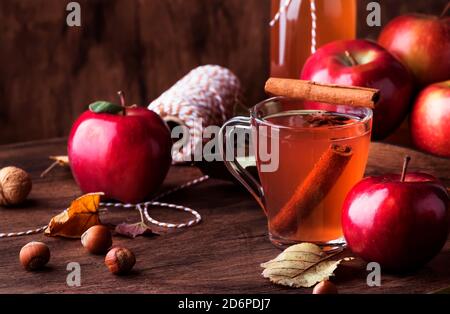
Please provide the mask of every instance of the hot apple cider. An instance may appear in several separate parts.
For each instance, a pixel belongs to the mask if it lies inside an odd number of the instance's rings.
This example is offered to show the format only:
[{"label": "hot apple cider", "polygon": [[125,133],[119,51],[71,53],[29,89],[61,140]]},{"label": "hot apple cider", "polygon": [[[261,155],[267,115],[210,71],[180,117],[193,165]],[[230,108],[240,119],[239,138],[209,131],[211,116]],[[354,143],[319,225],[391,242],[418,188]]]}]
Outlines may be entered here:
[{"label": "hot apple cider", "polygon": [[305,241],[325,244],[342,236],[341,223],[341,210],[346,194],[363,176],[367,160],[370,141],[370,123],[361,123],[362,117],[348,113],[342,113],[313,110],[293,110],[266,116],[264,119],[269,126],[277,127],[279,140],[279,157],[278,170],[271,172],[258,172],[264,192],[264,201],[269,224],[269,230],[272,242],[283,244],[296,243]]}]

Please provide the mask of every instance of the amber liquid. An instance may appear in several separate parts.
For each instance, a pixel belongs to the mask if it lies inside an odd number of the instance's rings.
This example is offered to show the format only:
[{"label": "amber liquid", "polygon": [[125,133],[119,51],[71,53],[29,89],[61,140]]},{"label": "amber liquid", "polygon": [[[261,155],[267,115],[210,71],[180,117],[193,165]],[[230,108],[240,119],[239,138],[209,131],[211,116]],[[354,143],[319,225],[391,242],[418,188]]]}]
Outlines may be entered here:
[{"label": "amber liquid", "polygon": [[[286,14],[281,14],[279,20],[271,29],[271,76],[291,78],[299,78],[304,63],[311,53],[311,21],[310,0],[292,0],[287,10]],[[316,9],[317,23],[316,34],[317,48],[332,41],[342,39],[353,39],[356,35],[356,0],[316,0]],[[271,17],[275,16],[280,7],[280,2],[284,3],[284,0],[272,0],[271,5]]]},{"label": "amber liquid", "polygon": [[[265,202],[269,223],[269,232],[273,242],[290,243],[305,242],[325,243],[342,237],[341,222],[341,210],[345,196],[349,191],[363,176],[368,156],[370,141],[370,126],[360,122],[360,118],[345,114],[331,113],[325,113],[329,115],[337,115],[344,118],[345,122],[338,126],[322,125],[312,125],[304,119],[313,112],[317,115],[318,111],[298,110],[270,116],[264,119],[276,125],[286,126],[291,128],[279,128],[279,168],[274,172],[259,172],[261,182],[265,195]],[[298,186],[302,183],[319,159],[330,146],[330,144],[348,145],[353,149],[353,154],[339,178],[317,206],[311,209],[309,216],[303,219],[297,218],[297,230],[272,230],[270,220],[277,215],[280,210],[289,200]]]}]

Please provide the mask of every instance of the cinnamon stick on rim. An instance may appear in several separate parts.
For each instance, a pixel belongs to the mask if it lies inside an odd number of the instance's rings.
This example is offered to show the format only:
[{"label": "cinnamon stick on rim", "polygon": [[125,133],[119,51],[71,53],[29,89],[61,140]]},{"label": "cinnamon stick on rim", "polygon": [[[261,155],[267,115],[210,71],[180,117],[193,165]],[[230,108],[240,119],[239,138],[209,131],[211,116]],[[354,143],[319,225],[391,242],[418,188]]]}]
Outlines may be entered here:
[{"label": "cinnamon stick on rim", "polygon": [[270,227],[278,233],[287,233],[294,232],[297,228],[299,220],[306,219],[326,196],[345,169],[353,154],[352,147],[345,145],[332,144],[320,158],[308,175],[298,187],[288,201],[275,216],[270,220]]},{"label": "cinnamon stick on rim", "polygon": [[374,109],[380,97],[379,90],[370,88],[350,86],[346,86],[327,84],[323,84],[311,81],[303,80],[276,78],[269,78],[265,85],[265,89],[266,93],[277,96],[285,96],[293,99],[304,100],[359,107],[366,107]]}]

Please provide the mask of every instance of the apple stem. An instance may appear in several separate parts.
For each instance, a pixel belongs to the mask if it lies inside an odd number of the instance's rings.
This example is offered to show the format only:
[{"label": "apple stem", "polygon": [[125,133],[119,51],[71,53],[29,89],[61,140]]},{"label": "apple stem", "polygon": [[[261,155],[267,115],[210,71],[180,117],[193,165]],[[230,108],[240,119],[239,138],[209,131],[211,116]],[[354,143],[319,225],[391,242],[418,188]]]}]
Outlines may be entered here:
[{"label": "apple stem", "polygon": [[356,66],[358,64],[356,60],[351,53],[347,50],[346,49],[345,54],[346,56],[350,62],[352,66]]},{"label": "apple stem", "polygon": [[404,182],[407,170],[408,165],[411,159],[411,157],[407,155],[406,157],[405,155],[403,166],[402,172],[400,180],[402,182]]},{"label": "apple stem", "polygon": [[440,18],[444,18],[442,17],[446,16],[447,13],[450,8],[450,2],[448,3],[447,4],[442,12],[439,17]]},{"label": "apple stem", "polygon": [[123,107],[125,107],[126,106],[125,99],[123,91],[118,91],[117,93],[119,97],[120,101],[120,105]]}]

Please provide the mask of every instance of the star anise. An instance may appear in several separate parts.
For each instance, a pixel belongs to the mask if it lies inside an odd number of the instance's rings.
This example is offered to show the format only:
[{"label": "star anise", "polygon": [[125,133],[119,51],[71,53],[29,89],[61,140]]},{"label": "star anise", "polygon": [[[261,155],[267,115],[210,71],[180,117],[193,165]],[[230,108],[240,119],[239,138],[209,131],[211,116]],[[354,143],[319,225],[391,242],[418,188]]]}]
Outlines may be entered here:
[{"label": "star anise", "polygon": [[331,126],[341,125],[345,125],[348,122],[349,118],[345,116],[341,115],[333,115],[321,113],[306,115],[304,120],[309,123],[310,127]]}]

